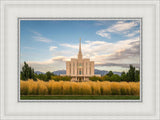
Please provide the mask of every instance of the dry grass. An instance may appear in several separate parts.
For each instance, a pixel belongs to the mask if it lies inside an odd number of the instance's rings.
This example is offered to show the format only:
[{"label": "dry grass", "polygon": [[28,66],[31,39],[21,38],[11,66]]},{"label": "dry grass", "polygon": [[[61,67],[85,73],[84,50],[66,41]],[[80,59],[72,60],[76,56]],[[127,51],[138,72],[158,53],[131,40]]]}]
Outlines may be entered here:
[{"label": "dry grass", "polygon": [[45,82],[41,80],[34,81],[30,79],[27,81],[22,81],[21,79],[20,83],[21,95],[139,95],[140,93],[140,83],[138,82],[107,82],[109,81],[102,82],[96,81],[98,82],[91,82],[93,81],[85,82],[73,82],[63,81],[57,82],[53,80],[48,81],[50,82]]}]

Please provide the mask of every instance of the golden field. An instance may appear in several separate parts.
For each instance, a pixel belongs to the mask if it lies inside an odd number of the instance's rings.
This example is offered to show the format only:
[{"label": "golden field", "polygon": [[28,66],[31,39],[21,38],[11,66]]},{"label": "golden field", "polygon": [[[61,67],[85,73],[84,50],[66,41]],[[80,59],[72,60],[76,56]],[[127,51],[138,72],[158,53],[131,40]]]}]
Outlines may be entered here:
[{"label": "golden field", "polygon": [[57,82],[53,80],[48,81],[50,82],[45,82],[41,80],[34,81],[31,79],[27,80],[29,81],[20,81],[20,94],[23,95],[139,95],[140,93],[140,83],[138,82],[107,82],[109,81],[99,82],[100,81],[95,82],[91,81],[87,82],[73,82],[63,81]]}]

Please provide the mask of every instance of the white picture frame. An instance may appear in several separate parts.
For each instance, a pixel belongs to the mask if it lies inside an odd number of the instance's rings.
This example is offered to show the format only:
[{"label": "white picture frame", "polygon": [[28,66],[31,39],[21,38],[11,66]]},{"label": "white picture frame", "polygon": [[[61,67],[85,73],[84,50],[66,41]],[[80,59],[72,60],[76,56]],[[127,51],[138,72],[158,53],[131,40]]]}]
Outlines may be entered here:
[{"label": "white picture frame", "polygon": [[[1,109],[0,113],[2,119],[45,119],[160,119],[160,115],[159,86],[160,85],[159,80],[159,31],[159,0],[149,1],[92,1],[68,1],[70,0],[62,1],[46,1],[38,0],[26,1],[28,0],[20,1],[5,1],[1,0],[1,57],[1,75],[1,102]],[[104,102],[88,102],[86,103],[82,101],[76,102],[73,101],[69,102],[42,102],[44,101],[38,102],[20,102],[17,100],[18,96],[18,84],[17,80],[18,76],[17,72],[18,60],[18,55],[17,51],[18,47],[18,35],[17,18],[22,17],[47,18],[51,17],[58,18],[65,18],[69,17],[80,18],[99,18],[103,17],[122,18],[134,18],[138,17],[143,19],[143,26],[142,30],[143,41],[142,46],[143,44],[143,58],[142,56],[143,68],[142,80],[143,87],[142,91],[143,97],[140,102],[126,102],[120,101],[116,102],[112,101]]]}]

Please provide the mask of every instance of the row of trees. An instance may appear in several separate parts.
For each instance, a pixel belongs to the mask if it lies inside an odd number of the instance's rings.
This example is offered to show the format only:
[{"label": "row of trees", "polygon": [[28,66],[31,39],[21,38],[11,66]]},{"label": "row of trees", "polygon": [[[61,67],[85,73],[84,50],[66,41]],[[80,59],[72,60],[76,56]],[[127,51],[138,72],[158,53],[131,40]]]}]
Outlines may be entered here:
[{"label": "row of trees", "polygon": [[38,79],[45,81],[53,80],[56,81],[60,81],[61,80],[66,81],[70,81],[71,79],[71,77],[67,76],[61,76],[55,75],[55,74],[48,71],[49,72],[47,72],[44,74],[40,73],[42,74],[36,74],[35,72],[35,77]]},{"label": "row of trees", "polygon": [[90,77],[91,82],[92,81],[98,81],[96,80],[103,81],[114,81],[118,82],[122,81],[131,82],[136,82],[140,81],[140,74],[139,70],[136,70],[135,67],[134,68],[131,64],[130,67],[130,68],[127,73],[123,72],[122,71],[121,76],[118,75],[113,73],[112,71],[109,71],[108,74],[104,75],[105,76],[99,77],[96,76]]},{"label": "row of trees", "polygon": [[25,61],[24,63],[24,67],[23,65],[22,70],[20,74],[20,79],[25,81],[29,79],[33,79],[35,81],[38,79],[45,81],[53,80],[58,81],[62,80],[65,81],[70,81],[71,79],[71,77],[67,76],[58,76],[51,72],[49,72],[49,71],[44,74],[40,73],[42,74],[38,74],[34,73],[34,69],[29,66]]},{"label": "row of trees", "polygon": [[[96,76],[90,77],[91,82],[92,81],[114,81],[118,82],[122,81],[131,82],[135,82],[140,81],[140,74],[139,70],[137,70],[131,65],[130,64],[130,68],[127,73],[123,72],[122,71],[121,76],[118,75],[113,73],[112,71],[109,71],[108,74],[104,75],[105,76],[99,77]],[[29,79],[33,79],[35,81],[38,79],[45,81],[53,80],[58,81],[62,80],[65,81],[70,81],[71,79],[71,77],[67,76],[60,76],[53,74],[55,73],[49,72],[49,71],[44,74],[38,74],[34,73],[34,69],[29,66],[28,65],[25,61],[24,63],[24,67],[23,65],[22,70],[20,76],[21,80],[25,80],[25,81]]]}]

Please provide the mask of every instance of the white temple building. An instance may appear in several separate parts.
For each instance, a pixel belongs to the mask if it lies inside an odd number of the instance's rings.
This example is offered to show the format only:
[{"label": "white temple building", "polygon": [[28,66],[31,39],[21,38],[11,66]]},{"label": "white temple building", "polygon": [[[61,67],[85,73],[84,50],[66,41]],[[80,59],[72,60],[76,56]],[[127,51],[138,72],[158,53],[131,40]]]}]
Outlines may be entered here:
[{"label": "white temple building", "polygon": [[[94,61],[90,61],[90,59],[88,58],[84,58],[83,60],[83,57],[81,49],[81,37],[80,40],[79,47],[78,58],[71,58],[71,61],[66,61],[66,74],[65,76],[71,76],[71,81],[79,82],[84,81],[89,81],[89,77],[94,76],[101,76],[99,75],[95,75],[94,72]],[[65,75],[61,75],[63,76]]]}]

